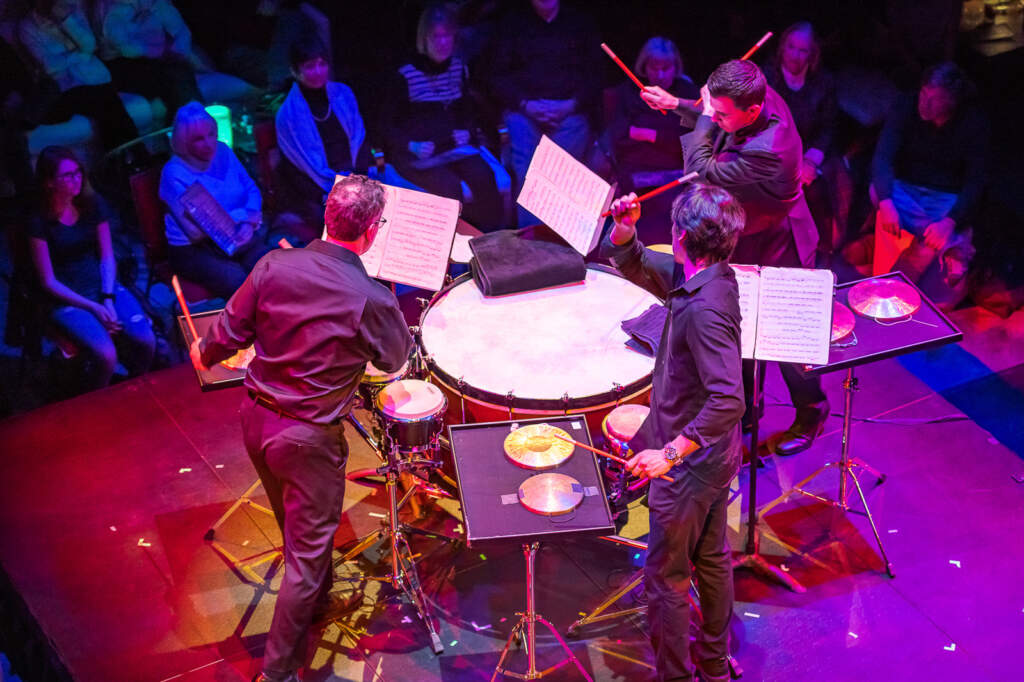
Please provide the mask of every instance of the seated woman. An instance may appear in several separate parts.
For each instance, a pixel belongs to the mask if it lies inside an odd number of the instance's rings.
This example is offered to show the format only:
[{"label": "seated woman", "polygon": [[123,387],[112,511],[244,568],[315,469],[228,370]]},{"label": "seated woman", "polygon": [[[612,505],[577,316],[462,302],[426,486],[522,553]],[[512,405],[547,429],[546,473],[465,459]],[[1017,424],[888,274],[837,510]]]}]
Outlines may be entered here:
[{"label": "seated woman", "polygon": [[838,108],[833,75],[820,65],[820,45],[810,22],[799,22],[788,27],[782,34],[774,60],[764,70],[767,82],[783,97],[789,107],[803,143],[804,150],[801,177],[808,205],[819,231],[819,252],[826,256],[832,252],[836,237],[841,237],[846,228],[836,224],[839,213],[834,205],[836,173],[841,170],[832,149]]},{"label": "seated woman", "polygon": [[96,40],[79,2],[71,0],[37,0],[32,11],[26,15],[19,25],[19,40],[43,71],[56,85],[60,93],[43,114],[40,122],[50,124],[63,122],[76,114],[81,114],[94,120],[97,126],[99,139],[105,151],[138,137],[138,131],[111,81],[111,74],[96,55]]},{"label": "seated woman", "polygon": [[277,172],[282,202],[288,211],[298,215],[306,228],[295,237],[307,241],[321,235],[323,227],[324,203],[337,175],[347,175],[353,172],[364,173],[384,183],[414,189],[419,189],[398,175],[389,164],[382,173],[376,169],[366,137],[366,131],[355,96],[350,88],[342,83],[329,80],[328,52],[325,46],[313,35],[293,44],[289,53],[295,81],[276,115],[275,124],[277,140],[282,156]]},{"label": "seated woman", "polygon": [[[174,155],[166,164],[161,175],[159,194],[166,207],[165,226],[170,264],[177,274],[201,285],[219,298],[229,298],[242,283],[255,264],[268,250],[260,237],[262,198],[259,190],[231,149],[217,139],[217,123],[199,103],[191,102],[177,111],[171,137],[171,147]],[[207,222],[198,212],[191,198],[197,195],[209,205],[210,198],[234,220],[232,240],[234,249],[230,254],[215,242],[201,223]],[[208,213],[220,212],[214,205]],[[202,188],[191,189],[198,183]]]},{"label": "seated woman", "polygon": [[[417,54],[407,63],[400,67],[392,80],[387,99],[387,134],[391,160],[402,175],[432,193],[464,202],[462,216],[472,224],[485,231],[503,226],[503,202],[496,182],[494,170],[482,154],[491,155],[473,144],[474,133],[478,128],[471,101],[466,91],[467,71],[461,58],[453,54],[458,26],[455,7],[447,5],[431,5],[424,10],[419,21],[416,43]],[[506,185],[510,184],[507,173],[494,161]],[[471,197],[464,197],[462,183],[468,186]]]},{"label": "seated woman", "polygon": [[76,348],[82,368],[82,385],[85,391],[108,385],[119,360],[131,375],[141,374],[149,368],[154,353],[155,337],[149,322],[136,299],[116,281],[116,266],[111,239],[109,209],[101,197],[87,192],[83,169],[69,148],[50,146],[40,153],[35,167],[40,200],[30,223],[30,251],[45,300],[48,320],[62,338],[69,340]]},{"label": "seated woman", "polygon": [[878,201],[876,228],[898,236],[902,228],[914,238],[900,255],[894,267],[916,282],[933,301],[947,307],[955,305],[964,296],[966,268],[974,253],[970,223],[984,188],[991,130],[987,117],[969,103],[972,87],[966,76],[955,64],[947,62],[931,67],[924,73],[916,101],[909,95],[898,101],[886,122],[877,145],[873,162],[873,189]]}]

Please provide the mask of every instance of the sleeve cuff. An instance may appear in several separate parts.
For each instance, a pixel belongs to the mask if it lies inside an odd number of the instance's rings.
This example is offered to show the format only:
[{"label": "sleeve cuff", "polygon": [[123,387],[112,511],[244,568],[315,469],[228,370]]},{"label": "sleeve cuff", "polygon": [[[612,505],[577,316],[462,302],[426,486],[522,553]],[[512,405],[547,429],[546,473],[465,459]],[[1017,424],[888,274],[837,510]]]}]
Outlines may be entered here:
[{"label": "sleeve cuff", "polygon": [[698,445],[699,449],[705,449],[714,443],[706,438],[691,423],[684,426],[681,433],[685,437]]}]

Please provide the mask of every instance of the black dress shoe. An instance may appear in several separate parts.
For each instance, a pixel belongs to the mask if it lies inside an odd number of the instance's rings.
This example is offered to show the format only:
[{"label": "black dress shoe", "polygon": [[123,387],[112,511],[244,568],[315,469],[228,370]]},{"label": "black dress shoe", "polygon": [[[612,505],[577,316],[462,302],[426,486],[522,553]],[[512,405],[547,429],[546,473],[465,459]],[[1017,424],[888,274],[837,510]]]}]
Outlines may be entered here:
[{"label": "black dress shoe", "polygon": [[776,454],[782,456],[794,455],[810,448],[817,436],[822,433],[830,411],[827,404],[821,409],[813,410],[813,414],[798,414],[793,424],[781,436],[774,449]]},{"label": "black dress shoe", "polygon": [[701,682],[730,682],[731,676],[726,659],[711,659],[697,662],[696,668],[697,678]]}]

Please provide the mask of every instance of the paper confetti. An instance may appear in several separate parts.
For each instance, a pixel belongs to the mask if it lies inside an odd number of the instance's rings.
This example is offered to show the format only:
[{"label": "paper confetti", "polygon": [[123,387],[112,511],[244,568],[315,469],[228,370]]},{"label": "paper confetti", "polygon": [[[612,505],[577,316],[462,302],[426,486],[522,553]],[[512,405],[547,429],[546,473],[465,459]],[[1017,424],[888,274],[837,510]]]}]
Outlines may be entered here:
[{"label": "paper confetti", "polygon": [[955,651],[956,647],[955,643],[952,643],[948,646],[942,647],[947,651]]},{"label": "paper confetti", "polygon": [[223,469],[224,467],[224,465],[222,464],[218,464],[214,466],[216,467],[214,468],[219,469]]},{"label": "paper confetti", "polygon": [[481,631],[482,630],[488,629],[492,627],[491,624],[487,624],[482,626],[476,624],[475,621],[471,621],[471,624],[477,632]]},{"label": "paper confetti", "polygon": [[949,563],[957,567],[957,568],[961,568],[961,562],[958,560],[950,560]]},{"label": "paper confetti", "polygon": [[368,512],[368,516],[382,519],[386,518],[386,515],[381,513],[373,512]]},{"label": "paper confetti", "polygon": [[146,542],[144,538],[140,538],[138,542],[138,546],[143,547],[150,547],[152,543]]},{"label": "paper confetti", "polygon": [[895,534],[899,532],[898,529],[889,529],[888,532],[890,534]]},{"label": "paper confetti", "polygon": [[859,639],[858,635],[852,632],[848,632],[848,635],[856,639]]},{"label": "paper confetti", "polygon": [[191,472],[193,470],[189,467],[183,467],[179,469],[179,474]]},{"label": "paper confetti", "polygon": [[748,612],[744,612],[744,615],[753,618],[760,618],[760,615],[755,613]]},{"label": "paper confetti", "polygon": [[458,643],[458,641],[457,640],[453,640],[449,645],[449,647],[455,647]]},{"label": "paper confetti", "polygon": [[109,528],[112,532],[116,532],[117,530],[118,529],[114,526],[109,526]]},{"label": "paper confetti", "polygon": [[410,618],[407,615],[405,618],[404,616],[401,622],[404,624],[407,624],[412,622]]},{"label": "paper confetti", "polygon": [[784,572],[790,572],[790,568],[784,564],[780,564],[780,569]]}]

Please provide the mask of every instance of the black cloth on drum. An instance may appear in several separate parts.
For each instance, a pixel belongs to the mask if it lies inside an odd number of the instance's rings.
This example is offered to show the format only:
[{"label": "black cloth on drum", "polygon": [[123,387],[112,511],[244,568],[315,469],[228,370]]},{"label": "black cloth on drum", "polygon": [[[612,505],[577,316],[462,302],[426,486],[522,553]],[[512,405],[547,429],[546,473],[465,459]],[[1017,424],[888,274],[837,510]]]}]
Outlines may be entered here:
[{"label": "black cloth on drum", "polygon": [[497,296],[531,291],[584,281],[586,277],[586,267],[583,257],[548,228],[539,226],[512,230],[503,230],[473,238],[469,243],[474,256],[470,263],[472,276],[481,292],[486,296]]},{"label": "black cloth on drum", "polygon": [[660,340],[668,314],[668,310],[664,305],[657,304],[651,306],[639,316],[623,321],[620,326],[631,338],[626,342],[627,346],[642,353],[653,357],[657,355]]},{"label": "black cloth on drum", "polygon": [[348,411],[368,361],[384,372],[396,371],[408,360],[413,341],[392,291],[368,276],[358,256],[346,248],[318,239],[301,249],[275,249],[262,258],[213,324],[202,342],[203,360],[207,367],[228,357],[236,351],[255,342],[256,354],[245,377],[245,386],[273,402],[281,410],[300,419],[327,425]]}]

